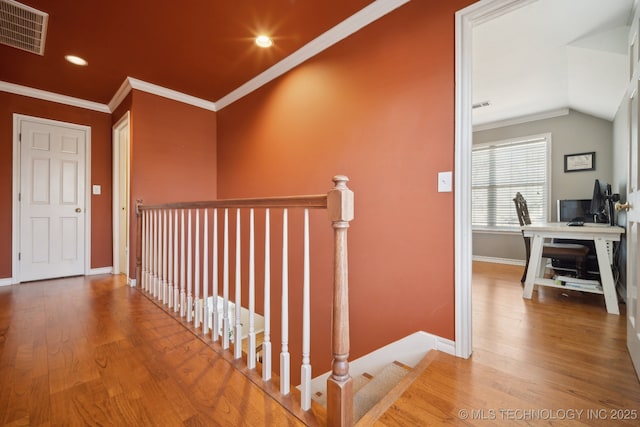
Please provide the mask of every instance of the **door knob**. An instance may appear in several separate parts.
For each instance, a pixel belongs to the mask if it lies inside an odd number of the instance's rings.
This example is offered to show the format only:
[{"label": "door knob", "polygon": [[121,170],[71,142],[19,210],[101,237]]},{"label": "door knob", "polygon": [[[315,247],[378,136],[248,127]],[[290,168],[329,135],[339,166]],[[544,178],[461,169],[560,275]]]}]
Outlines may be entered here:
[{"label": "door knob", "polygon": [[82,211],[81,208],[79,208],[79,207],[75,209],[75,212],[80,213]]},{"label": "door knob", "polygon": [[623,204],[619,203],[621,202],[616,202],[615,205],[615,210],[618,211],[623,211],[621,210],[629,211],[629,210],[631,207],[631,205],[627,202]]}]

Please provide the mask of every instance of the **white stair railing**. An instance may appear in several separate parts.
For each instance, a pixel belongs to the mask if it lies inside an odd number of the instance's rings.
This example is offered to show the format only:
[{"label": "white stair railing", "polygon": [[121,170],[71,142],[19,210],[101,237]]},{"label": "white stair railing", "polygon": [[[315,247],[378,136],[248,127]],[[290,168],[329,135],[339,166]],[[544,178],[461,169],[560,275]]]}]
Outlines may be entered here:
[{"label": "white stair railing", "polygon": [[[271,214],[274,209],[282,211],[282,245],[280,363],[280,394],[284,396],[291,394],[289,288],[301,286],[302,292],[302,318],[294,320],[302,324],[300,375],[300,408],[305,411],[311,409],[311,318],[313,310],[311,294],[309,209],[327,209],[334,231],[334,265],[332,337],[333,372],[328,382],[328,421],[330,425],[348,425],[352,423],[352,402],[351,379],[348,373],[348,300],[346,231],[353,216],[353,193],[346,187],[347,177],[335,177],[335,186],[329,193],[321,195],[252,199],[241,199],[155,205],[138,204],[137,272],[141,289],[159,304],[166,306],[200,333],[219,343],[223,352],[233,345],[233,359],[243,359],[242,340],[247,339],[246,369],[256,369],[256,347],[260,346],[260,358],[262,365],[262,379],[266,384],[272,377],[271,304],[272,300],[271,275]],[[262,313],[256,313],[255,210],[265,213],[264,249]],[[302,254],[292,259],[302,259],[302,277],[290,278],[289,213],[293,214],[303,213]],[[230,260],[230,230],[229,209],[235,209],[234,259]],[[234,299],[230,300],[230,262],[234,262]],[[222,231],[218,223],[219,208],[223,216]],[[242,233],[242,222],[248,223],[248,233]],[[219,259],[219,246],[222,245],[222,266]],[[262,328],[256,331],[256,319],[260,320]],[[258,342],[258,332],[262,332],[262,343]],[[242,247],[247,248],[244,263]],[[243,286],[247,291],[243,305]],[[222,283],[221,298],[219,288],[220,278]]]}]

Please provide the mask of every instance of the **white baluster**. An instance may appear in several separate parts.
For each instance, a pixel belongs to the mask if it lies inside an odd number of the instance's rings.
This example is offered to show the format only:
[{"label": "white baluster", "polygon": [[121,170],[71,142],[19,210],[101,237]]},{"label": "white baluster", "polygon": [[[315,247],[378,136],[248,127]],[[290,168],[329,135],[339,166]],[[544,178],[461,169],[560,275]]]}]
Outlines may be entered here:
[{"label": "white baluster", "polygon": [[162,267],[163,267],[162,274],[163,279],[162,284],[162,303],[165,304],[167,303],[167,288],[168,284],[167,267],[167,263],[168,259],[167,254],[167,214],[166,210],[163,210],[163,234],[162,232],[163,238],[162,246],[163,244],[162,255],[163,256]]},{"label": "white baluster", "polygon": [[192,253],[192,242],[193,238],[192,231],[192,221],[191,208],[188,211],[188,223],[187,246],[187,293],[186,316],[187,322],[191,322],[193,313],[193,296],[192,292],[193,278],[192,276],[193,272],[192,262],[193,264]]},{"label": "white baluster", "polygon": [[222,339],[223,343],[223,349],[229,349],[230,322],[228,309],[229,310],[229,261],[228,224],[228,209],[225,208],[224,215],[223,260],[223,314],[222,312],[223,320],[223,335]]},{"label": "white baluster", "polygon": [[201,307],[199,299],[200,294],[199,290],[201,285],[200,280],[200,213],[200,209],[196,209],[196,216],[195,239],[195,270],[194,293],[194,326],[197,330],[200,324],[200,307]]},{"label": "white baluster", "polygon": [[179,257],[178,235],[179,235],[178,228],[178,209],[176,209],[174,213],[174,258],[173,260],[174,264],[173,275],[174,273],[173,280],[174,285],[173,304],[174,312],[178,312],[180,304],[179,297],[179,270],[178,266],[180,255]]},{"label": "white baluster", "polygon": [[218,213],[217,209],[214,209],[213,218],[214,216],[213,229],[213,269],[212,276],[213,274],[212,305],[213,318],[212,321],[212,341],[217,342],[219,335],[219,323],[218,300],[218,227]]},{"label": "white baluster", "polygon": [[208,268],[209,270],[208,261],[208,242],[209,238],[208,233],[208,210],[204,209],[203,213],[204,217],[203,220],[204,224],[203,231],[203,284],[202,288],[203,292],[203,301],[202,330],[203,334],[207,335],[209,327],[209,316],[210,308],[208,298]]},{"label": "white baluster", "polygon": [[153,285],[152,294],[154,298],[157,297],[157,290],[159,281],[158,268],[158,213],[155,209],[153,214],[154,218],[153,245]]},{"label": "white baluster", "polygon": [[287,209],[283,209],[283,232],[282,255],[282,300],[281,323],[282,340],[280,358],[280,391],[282,395],[287,395],[290,391],[290,355],[288,351],[288,288],[288,214]]},{"label": "white baluster", "polygon": [[241,240],[240,235],[241,231],[240,220],[240,209],[236,209],[236,239],[235,272],[235,329],[234,356],[235,360],[241,358],[242,354],[242,335],[241,312]]},{"label": "white baluster", "polygon": [[248,342],[248,346],[247,367],[250,369],[254,369],[256,364],[256,344],[255,321],[255,284],[254,233],[254,209],[250,209],[249,240],[249,319]]},{"label": "white baluster", "polygon": [[157,271],[157,284],[154,295],[155,299],[160,299],[163,279],[162,276],[162,212],[159,210],[157,210]]},{"label": "white baluster", "polygon": [[167,289],[167,304],[168,308],[173,308],[174,300],[173,295],[174,289],[173,272],[174,261],[173,244],[173,234],[172,211],[168,209],[168,271],[167,278],[168,282]]},{"label": "white baluster", "polygon": [[186,287],[185,278],[186,273],[185,266],[185,227],[184,208],[181,211],[181,233],[180,239],[181,249],[180,272],[180,316],[184,317],[186,313],[186,300],[185,285]]},{"label": "white baluster", "polygon": [[272,370],[271,365],[272,355],[270,337],[270,320],[271,316],[270,303],[270,213],[269,209],[266,209],[265,214],[265,239],[264,272],[264,335],[262,347],[262,377],[264,381],[269,381],[271,378]]},{"label": "white baluster", "polygon": [[141,217],[142,225],[142,237],[141,241],[142,249],[141,279],[141,283],[140,285],[143,290],[146,290],[148,269],[147,259],[146,257],[148,248],[147,245],[147,210],[142,211],[142,219]]},{"label": "white baluster", "polygon": [[309,242],[309,210],[305,208],[304,215],[303,259],[303,324],[302,333],[303,331],[302,344],[301,389],[301,408],[306,411],[311,408],[311,374],[312,372],[310,362],[310,265]]}]

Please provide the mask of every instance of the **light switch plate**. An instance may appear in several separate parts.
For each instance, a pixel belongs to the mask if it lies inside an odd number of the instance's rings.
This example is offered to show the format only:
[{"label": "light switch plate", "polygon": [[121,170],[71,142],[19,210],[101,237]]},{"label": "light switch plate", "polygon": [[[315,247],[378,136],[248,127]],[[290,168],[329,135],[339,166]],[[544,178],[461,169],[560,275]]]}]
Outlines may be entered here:
[{"label": "light switch plate", "polygon": [[95,195],[100,195],[101,193],[101,185],[93,185],[92,188],[92,194]]},{"label": "light switch plate", "polygon": [[438,172],[438,192],[452,192],[452,171],[446,171],[442,172]]}]

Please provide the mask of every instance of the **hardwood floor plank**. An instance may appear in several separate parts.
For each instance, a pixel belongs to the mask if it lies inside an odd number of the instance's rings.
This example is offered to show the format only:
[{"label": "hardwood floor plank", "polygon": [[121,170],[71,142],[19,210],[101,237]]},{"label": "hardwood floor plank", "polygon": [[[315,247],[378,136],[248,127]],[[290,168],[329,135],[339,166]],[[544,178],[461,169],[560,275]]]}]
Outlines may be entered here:
[{"label": "hardwood floor plank", "polygon": [[[620,316],[607,314],[602,296],[561,289],[546,288],[535,291],[532,300],[522,299],[521,267],[474,262],[473,287],[473,355],[467,360],[440,353],[423,373],[389,410],[376,421],[377,426],[438,425],[574,425],[579,426],[640,425],[640,386],[626,349],[626,318],[623,304]],[[613,420],[612,416],[623,410],[629,411],[629,419]]]},{"label": "hardwood floor plank", "polygon": [[24,284],[0,288],[0,425],[116,425],[131,426],[142,425],[201,426],[264,425],[265,419],[272,425],[303,425],[300,421],[271,396],[265,394],[249,378],[238,371],[233,364],[153,303],[139,291],[128,287],[123,279],[117,276],[70,278]]}]

